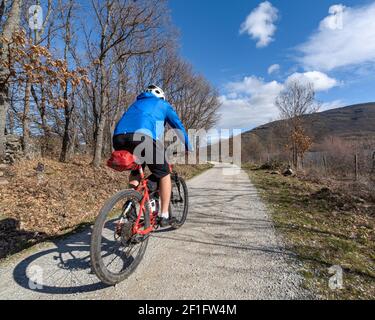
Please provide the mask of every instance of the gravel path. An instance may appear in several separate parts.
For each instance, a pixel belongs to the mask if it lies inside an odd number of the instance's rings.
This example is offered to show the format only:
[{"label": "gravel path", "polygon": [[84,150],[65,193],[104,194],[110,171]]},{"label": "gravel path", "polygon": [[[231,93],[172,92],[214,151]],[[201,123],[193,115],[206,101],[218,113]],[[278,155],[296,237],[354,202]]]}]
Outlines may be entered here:
[{"label": "gravel path", "polygon": [[89,251],[90,229],[54,243],[45,244],[19,254],[0,264],[0,299],[223,299],[305,299],[310,295],[301,288],[301,278],[296,274],[297,262],[286,253],[276,235],[265,208],[246,173],[238,169],[236,175],[229,175],[224,171],[229,165],[216,165],[214,168],[188,182],[190,194],[190,213],[186,225],[178,231],[157,233],[153,235],[144,259],[134,274],[126,281],[114,287],[106,287],[99,283],[96,277],[90,273],[89,260]]}]

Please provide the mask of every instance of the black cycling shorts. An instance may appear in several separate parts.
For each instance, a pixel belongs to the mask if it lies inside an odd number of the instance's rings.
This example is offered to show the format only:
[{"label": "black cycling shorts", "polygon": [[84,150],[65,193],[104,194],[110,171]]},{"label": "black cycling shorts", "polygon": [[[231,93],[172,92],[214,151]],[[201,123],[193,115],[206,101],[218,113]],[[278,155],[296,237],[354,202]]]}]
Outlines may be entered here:
[{"label": "black cycling shorts", "polygon": [[[146,164],[156,179],[160,179],[165,177],[171,173],[170,168],[165,155],[165,151],[162,145],[150,137],[146,135],[138,134],[121,134],[113,137],[113,146],[116,151],[126,150],[130,152],[136,156],[140,160],[144,160],[142,164],[145,169]],[[139,173],[136,171],[132,171],[133,176]]]}]

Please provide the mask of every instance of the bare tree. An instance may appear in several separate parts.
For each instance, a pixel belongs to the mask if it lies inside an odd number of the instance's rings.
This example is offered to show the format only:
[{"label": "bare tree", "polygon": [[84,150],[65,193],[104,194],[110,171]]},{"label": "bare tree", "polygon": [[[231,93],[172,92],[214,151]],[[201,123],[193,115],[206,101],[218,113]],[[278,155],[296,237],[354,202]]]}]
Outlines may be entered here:
[{"label": "bare tree", "polygon": [[[159,36],[160,41],[156,42],[146,40],[149,38],[153,38],[158,29],[164,21],[162,9],[163,5],[158,1],[141,1],[109,0],[103,1],[91,0],[92,6],[95,13],[100,36],[96,39],[89,36],[87,38],[87,49],[90,53],[90,59],[94,66],[93,83],[91,93],[91,99],[93,103],[93,113],[95,118],[94,147],[94,153],[93,164],[95,167],[100,166],[103,149],[103,145],[105,134],[105,129],[111,109],[110,96],[110,85],[114,75],[114,66],[121,60],[134,56],[147,54],[159,50],[164,46],[163,38]],[[145,47],[145,43],[150,45]]]},{"label": "bare tree", "polygon": [[0,32],[2,32],[3,28],[2,21],[3,23],[3,18],[5,14],[6,11],[7,3],[9,1],[5,0],[0,0]]},{"label": "bare tree", "polygon": [[[30,126],[29,121],[30,123],[30,105],[32,94],[32,90],[34,90],[32,82],[29,76],[26,76],[24,98],[24,106],[22,119],[23,135],[23,150],[26,157],[30,156],[31,139]],[[44,34],[46,26],[49,20],[51,14],[52,8],[52,0],[48,0],[47,11],[46,15],[41,27],[34,30],[29,29],[29,38],[32,39],[32,45],[40,45],[42,41],[42,35]],[[36,0],[35,3],[36,5],[40,6],[41,4],[40,0]],[[34,59],[34,56],[29,58]],[[26,24],[29,22],[27,21],[24,23]]]},{"label": "bare tree", "polygon": [[[102,155],[110,152],[112,148],[112,135],[116,124],[123,113],[141,91],[150,83],[155,83],[164,87],[170,101],[182,119],[187,128],[211,128],[217,120],[217,111],[220,106],[216,90],[201,76],[196,74],[190,65],[181,59],[177,53],[177,35],[169,20],[169,14],[165,7],[166,1],[148,0],[91,0],[85,3],[79,3],[74,0],[49,0],[45,2],[38,0],[23,0],[24,10],[33,4],[43,4],[46,13],[41,30],[31,30],[28,26],[28,16],[22,16],[20,27],[16,34],[18,38],[9,62],[8,74],[6,80],[12,99],[8,114],[8,131],[23,132],[24,150],[28,155],[31,140],[41,142],[42,155],[59,156],[61,162],[69,161],[69,155],[75,152],[76,147],[85,148],[87,153],[93,156],[93,166],[100,166]],[[0,14],[9,18],[14,1],[0,0]],[[92,8],[91,14],[85,15],[88,7]],[[82,16],[82,28],[78,28]],[[0,31],[3,25],[0,20]]]},{"label": "bare tree", "polygon": [[[6,120],[7,112],[9,105],[9,88],[8,81],[10,74],[10,70],[0,65],[0,160],[5,157],[5,136]],[[19,26],[21,12],[22,0],[13,0],[9,13],[2,29],[0,44],[0,61],[6,61],[9,57],[9,48],[5,41],[6,39],[10,39],[15,31]],[[6,1],[1,4],[5,7]]]},{"label": "bare tree", "polygon": [[[64,133],[62,143],[62,149],[60,155],[60,161],[65,163],[68,159],[68,154],[69,148],[71,141],[70,129],[72,117],[74,110],[75,104],[74,97],[71,99],[69,99],[69,83],[66,83],[63,90],[64,108],[64,116],[65,120],[64,129]],[[67,15],[63,19],[65,20],[64,36],[64,61],[68,66],[68,53],[70,49],[72,38],[72,13],[74,5],[74,0],[69,0],[65,11]]]},{"label": "bare tree", "polygon": [[186,128],[199,129],[207,129],[212,128],[214,124],[218,121],[218,110],[220,107],[219,97],[217,92],[206,79],[201,76],[194,73],[191,65],[182,60],[177,55],[174,51],[170,51],[165,54],[165,58],[160,68],[161,72],[161,80],[165,90],[168,94],[168,99],[175,108],[182,120]]},{"label": "bare tree", "polygon": [[317,112],[319,108],[319,104],[315,101],[315,91],[312,83],[300,83],[296,81],[292,81],[287,84],[287,86],[276,99],[276,105],[280,111],[281,118],[285,120],[289,131],[290,148],[292,151],[292,162],[295,168],[298,168],[298,163],[299,157],[303,158],[304,153],[311,147],[312,141],[306,134],[303,125],[303,116],[309,114]]}]

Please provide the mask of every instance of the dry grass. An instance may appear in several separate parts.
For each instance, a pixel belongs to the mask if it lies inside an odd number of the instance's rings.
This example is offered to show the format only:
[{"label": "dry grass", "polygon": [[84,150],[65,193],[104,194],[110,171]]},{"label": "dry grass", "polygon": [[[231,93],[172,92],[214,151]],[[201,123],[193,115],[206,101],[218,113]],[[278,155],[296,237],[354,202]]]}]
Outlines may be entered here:
[{"label": "dry grass", "polygon": [[[304,264],[302,272],[306,279],[305,286],[317,292],[323,299],[375,299],[375,203],[335,188],[333,185],[326,185],[296,178],[273,175],[266,171],[256,170],[251,166],[247,166],[247,171],[271,209],[273,219],[277,228],[282,235],[289,249],[296,253]],[[344,289],[335,291],[329,289],[328,285],[329,277],[328,268],[335,265],[340,265],[344,270]]]},{"label": "dry grass", "polygon": [[186,180],[188,180],[196,176],[213,167],[213,165],[209,164],[204,164],[200,165],[177,165],[176,164],[175,169],[178,173],[181,176]]},{"label": "dry grass", "polygon": [[[128,179],[128,173],[117,173],[104,166],[98,169],[92,168],[89,164],[89,160],[83,157],[74,159],[71,164],[64,164],[48,159],[39,159],[21,162],[10,168],[7,174],[10,181],[9,186],[0,186],[0,258],[1,258],[41,241],[68,233],[83,224],[91,223],[95,218],[103,204],[111,195],[127,187]],[[177,171],[183,176],[189,178],[209,168],[209,164],[199,166],[176,166]],[[44,163],[45,169],[43,175],[38,175],[36,171],[39,162]]]}]

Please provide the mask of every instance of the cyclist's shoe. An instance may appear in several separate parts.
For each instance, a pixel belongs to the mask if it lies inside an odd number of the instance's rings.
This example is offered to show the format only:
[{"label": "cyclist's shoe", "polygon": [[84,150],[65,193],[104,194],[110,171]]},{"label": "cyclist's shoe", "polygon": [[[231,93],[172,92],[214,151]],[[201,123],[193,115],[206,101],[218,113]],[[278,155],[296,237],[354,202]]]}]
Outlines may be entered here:
[{"label": "cyclist's shoe", "polygon": [[170,226],[170,219],[168,218],[159,218],[159,226],[163,228]]},{"label": "cyclist's shoe", "polygon": [[176,222],[178,221],[174,218],[159,218],[159,226],[163,228],[171,226]]}]

